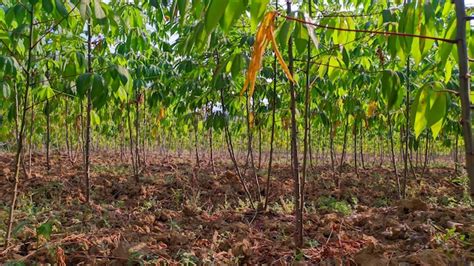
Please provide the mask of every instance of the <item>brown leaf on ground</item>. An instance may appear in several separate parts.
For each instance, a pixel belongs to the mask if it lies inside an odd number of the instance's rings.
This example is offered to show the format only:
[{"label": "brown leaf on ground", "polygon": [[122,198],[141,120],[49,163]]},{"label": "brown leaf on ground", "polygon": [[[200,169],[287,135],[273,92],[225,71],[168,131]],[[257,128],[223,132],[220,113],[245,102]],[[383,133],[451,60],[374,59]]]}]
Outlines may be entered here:
[{"label": "brown leaf on ground", "polygon": [[383,249],[379,246],[371,244],[368,247],[362,250],[354,256],[354,260],[358,265],[369,266],[375,266],[388,265],[389,261],[383,254]]},{"label": "brown leaf on ground", "polygon": [[427,211],[429,208],[428,204],[421,200],[416,198],[412,199],[404,199],[400,200],[397,204],[399,211],[403,213],[407,213],[415,211]]},{"label": "brown leaf on ground", "polygon": [[428,250],[422,250],[405,258],[407,259],[405,260],[399,260],[401,261],[405,261],[416,265],[425,266],[439,266],[452,265],[449,260],[447,256],[440,250],[430,249],[426,249]]},{"label": "brown leaf on ground", "polygon": [[58,266],[66,266],[66,260],[65,256],[64,251],[61,247],[57,247],[56,250],[56,262]]}]

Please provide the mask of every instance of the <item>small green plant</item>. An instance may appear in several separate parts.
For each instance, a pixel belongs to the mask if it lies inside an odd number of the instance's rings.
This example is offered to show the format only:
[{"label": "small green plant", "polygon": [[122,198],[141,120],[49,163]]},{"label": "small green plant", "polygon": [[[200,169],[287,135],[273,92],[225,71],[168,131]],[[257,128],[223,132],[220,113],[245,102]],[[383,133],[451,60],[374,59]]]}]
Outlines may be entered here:
[{"label": "small green plant", "polygon": [[237,211],[243,211],[248,209],[251,208],[250,201],[249,203],[248,199],[240,199],[239,197],[238,202],[238,206],[236,208]]},{"label": "small green plant", "polygon": [[374,203],[374,207],[379,208],[384,207],[388,207],[390,204],[390,199],[383,197],[375,199]]},{"label": "small green plant", "polygon": [[438,203],[443,206],[449,207],[453,207],[457,205],[458,204],[456,199],[455,198],[451,196],[447,196],[443,195],[438,199]]},{"label": "small green plant", "polygon": [[297,251],[295,251],[295,253],[294,260],[298,262],[303,261],[304,261],[305,255],[303,251],[299,250]]},{"label": "small green plant", "polygon": [[199,264],[199,258],[195,256],[195,254],[191,252],[184,252],[179,255],[181,265],[195,265]]},{"label": "small green plant", "polygon": [[146,200],[144,200],[142,206],[140,207],[141,211],[147,211],[158,205],[157,201],[153,198],[152,199]]},{"label": "small green plant", "polygon": [[437,233],[434,237],[435,241],[440,245],[446,246],[448,242],[453,241],[458,241],[467,247],[472,246],[472,244],[470,240],[472,236],[470,234],[460,233],[456,231],[456,228],[448,228],[445,233]]},{"label": "small green plant", "polygon": [[50,240],[51,235],[53,230],[53,222],[49,220],[48,221],[42,224],[36,228],[36,232],[39,240],[40,237],[42,237],[46,240]]},{"label": "small green plant", "polygon": [[356,197],[358,196],[352,195],[351,196],[349,200],[351,205],[353,206],[357,206],[359,202],[358,198]]},{"label": "small green plant", "polygon": [[172,230],[180,231],[181,229],[180,225],[175,220],[171,219],[169,223],[171,231]]},{"label": "small green plant", "polygon": [[336,198],[323,196],[319,198],[317,202],[318,202],[319,209],[324,210],[326,210],[340,213],[344,215],[349,215],[352,211],[350,204],[345,201],[338,201]]},{"label": "small green plant", "polygon": [[176,189],[172,188],[172,190],[171,188],[174,200],[174,203],[178,206],[182,203],[183,199],[183,191],[180,189]]},{"label": "small green plant", "polygon": [[315,248],[320,246],[321,244],[322,243],[318,243],[320,242],[314,239],[310,239],[308,242],[308,244],[311,248]]},{"label": "small green plant", "polygon": [[278,213],[292,213],[294,207],[292,199],[288,198],[289,199],[280,198],[279,202],[275,202],[275,203],[270,205],[270,209]]}]

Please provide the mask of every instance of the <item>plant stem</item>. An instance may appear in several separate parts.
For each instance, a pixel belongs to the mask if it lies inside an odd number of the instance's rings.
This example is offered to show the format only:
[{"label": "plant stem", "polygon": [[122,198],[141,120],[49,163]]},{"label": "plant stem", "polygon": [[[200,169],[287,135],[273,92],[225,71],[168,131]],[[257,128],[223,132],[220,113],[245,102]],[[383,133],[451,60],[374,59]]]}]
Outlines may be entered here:
[{"label": "plant stem", "polygon": [[19,181],[19,176],[21,161],[21,156],[23,149],[24,139],[24,135],[26,120],[27,107],[29,92],[31,83],[31,68],[32,62],[33,40],[33,36],[34,10],[34,6],[33,4],[30,15],[29,34],[29,44],[27,64],[25,93],[23,101],[23,106],[20,129],[17,141],[17,149],[15,157],[14,185],[12,198],[10,206],[9,215],[8,225],[6,233],[4,248],[6,249],[9,247],[14,219],[14,214],[16,203],[18,191]]}]

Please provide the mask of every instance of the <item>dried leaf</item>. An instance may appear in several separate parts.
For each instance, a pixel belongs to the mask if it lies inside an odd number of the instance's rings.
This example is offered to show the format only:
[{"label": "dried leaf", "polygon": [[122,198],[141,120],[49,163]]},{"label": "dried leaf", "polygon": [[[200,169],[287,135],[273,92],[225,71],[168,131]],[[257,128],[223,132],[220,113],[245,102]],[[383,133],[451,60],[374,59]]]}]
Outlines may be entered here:
[{"label": "dried leaf", "polygon": [[242,90],[241,91],[241,97],[248,89],[248,96],[251,98],[254,92],[257,74],[261,67],[262,62],[265,49],[270,42],[271,42],[274,51],[278,59],[278,61],[282,67],[286,75],[290,81],[295,82],[291,74],[278,49],[277,44],[275,40],[274,29],[274,21],[276,17],[277,13],[273,11],[266,14],[266,15],[259,28],[257,32],[256,39],[254,44],[252,57],[248,68],[247,73],[246,79]]},{"label": "dried leaf", "polygon": [[64,251],[61,247],[57,247],[56,252],[56,262],[58,266],[66,266],[66,261]]}]

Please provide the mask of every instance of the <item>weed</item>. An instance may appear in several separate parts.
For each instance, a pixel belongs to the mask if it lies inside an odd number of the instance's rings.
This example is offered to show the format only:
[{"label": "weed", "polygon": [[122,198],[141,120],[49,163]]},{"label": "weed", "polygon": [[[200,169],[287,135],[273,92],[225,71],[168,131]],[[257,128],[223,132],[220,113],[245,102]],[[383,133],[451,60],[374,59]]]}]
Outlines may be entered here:
[{"label": "weed", "polygon": [[389,199],[385,197],[380,197],[382,198],[376,198],[374,202],[374,207],[379,208],[386,207],[390,206],[390,201],[391,203],[390,199]]},{"label": "weed", "polygon": [[332,197],[321,196],[317,201],[320,210],[326,210],[340,213],[344,215],[349,215],[352,211],[350,204],[345,201],[339,201]]},{"label": "weed", "polygon": [[196,257],[194,253],[190,252],[182,252],[182,253],[178,255],[179,259],[180,259],[180,263],[183,265],[195,265],[199,264],[199,258]]}]

